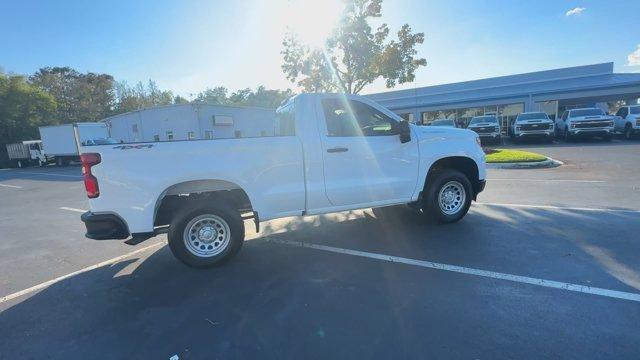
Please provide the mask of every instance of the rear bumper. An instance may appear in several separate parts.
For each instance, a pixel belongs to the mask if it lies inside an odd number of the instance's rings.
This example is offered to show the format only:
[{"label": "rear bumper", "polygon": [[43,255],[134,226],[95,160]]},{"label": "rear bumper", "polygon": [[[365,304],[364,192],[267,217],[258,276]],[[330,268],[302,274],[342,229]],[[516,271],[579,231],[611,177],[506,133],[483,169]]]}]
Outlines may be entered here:
[{"label": "rear bumper", "polygon": [[81,219],[84,223],[87,231],[85,235],[88,238],[98,240],[121,239],[126,239],[130,234],[127,226],[123,220],[118,216],[114,214],[96,214],[89,211],[81,215]]}]

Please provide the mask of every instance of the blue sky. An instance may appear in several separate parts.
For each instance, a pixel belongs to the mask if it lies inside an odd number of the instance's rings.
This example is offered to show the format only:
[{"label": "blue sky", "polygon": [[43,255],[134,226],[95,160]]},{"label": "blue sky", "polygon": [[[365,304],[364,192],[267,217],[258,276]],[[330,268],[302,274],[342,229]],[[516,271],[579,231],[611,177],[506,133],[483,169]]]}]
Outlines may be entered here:
[{"label": "blue sky", "polygon": [[[308,25],[316,29],[325,21],[314,6],[339,0],[318,0],[307,3],[302,0],[182,1],[157,0],[151,1],[2,1],[0,5],[0,67],[6,72],[31,73],[43,66],[70,66],[82,71],[105,72],[131,84],[152,79],[162,88],[187,96],[209,87],[223,85],[233,90],[263,84],[270,88],[296,88],[286,80],[280,69],[282,36],[287,26],[301,28]],[[627,58],[640,45],[640,1],[478,1],[385,0],[383,4],[383,20],[396,30],[405,22],[426,35],[425,43],[419,47],[419,55],[427,59],[428,66],[418,71],[415,82],[397,87],[408,88],[562,67],[613,61],[617,72],[639,72],[640,65],[630,66]],[[384,83],[380,81],[365,89],[365,94],[385,90]],[[585,9],[569,16],[565,13],[576,8]]]}]

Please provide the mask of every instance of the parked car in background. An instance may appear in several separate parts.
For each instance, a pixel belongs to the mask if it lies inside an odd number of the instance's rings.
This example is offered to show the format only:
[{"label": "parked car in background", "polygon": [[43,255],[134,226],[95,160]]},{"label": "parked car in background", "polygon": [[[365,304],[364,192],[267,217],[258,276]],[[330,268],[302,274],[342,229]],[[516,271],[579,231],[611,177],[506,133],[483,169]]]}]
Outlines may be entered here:
[{"label": "parked car in background", "polygon": [[536,138],[543,139],[549,142],[552,141],[554,134],[554,123],[545,112],[527,112],[519,114],[514,122],[510,125],[510,133],[511,139],[515,142],[525,138]]},{"label": "parked car in background", "polygon": [[631,139],[635,135],[640,134],[640,105],[633,105],[629,106],[624,106],[616,112],[615,125],[614,124],[615,131],[623,133],[626,139]]},{"label": "parked car in background", "polygon": [[471,203],[485,186],[485,156],[477,135],[465,130],[411,125],[392,112],[367,98],[354,95],[324,94],[302,94],[292,98],[277,110],[274,127],[278,136],[218,139],[205,141],[171,141],[82,147],[83,176],[91,210],[82,215],[90,239],[121,239],[133,236],[131,243],[137,243],[156,234],[168,225],[169,248],[179,260],[194,267],[207,267],[222,263],[236,254],[244,241],[244,219],[253,219],[256,225],[261,221],[291,216],[315,215],[355,209],[406,204],[422,210],[421,215],[442,223],[459,221],[467,212]]},{"label": "parked car in background", "polygon": [[483,116],[477,116],[472,118],[467,128],[477,133],[482,141],[492,141],[495,143],[502,143],[501,132],[501,128],[498,120],[496,116],[491,115],[489,116],[485,115]]},{"label": "parked car in background", "polygon": [[452,127],[456,127],[455,121],[452,119],[438,119],[433,121],[428,125],[431,126],[435,126]]},{"label": "parked car in background", "polygon": [[600,108],[583,108],[577,109],[566,110],[560,118],[556,119],[556,136],[562,136],[566,141],[570,141],[578,137],[587,136],[598,136],[607,141],[611,141],[614,131],[614,121],[615,117],[608,115]]}]

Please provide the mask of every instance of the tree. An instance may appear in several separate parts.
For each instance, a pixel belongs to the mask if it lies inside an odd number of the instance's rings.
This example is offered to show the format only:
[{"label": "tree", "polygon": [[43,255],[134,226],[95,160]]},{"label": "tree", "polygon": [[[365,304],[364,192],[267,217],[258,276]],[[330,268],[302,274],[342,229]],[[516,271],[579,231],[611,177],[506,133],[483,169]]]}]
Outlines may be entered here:
[{"label": "tree", "polygon": [[281,103],[295,94],[290,89],[284,90],[273,90],[267,89],[263,86],[259,86],[254,92],[249,89],[243,90],[245,95],[242,104],[246,106],[254,106],[270,108],[276,108],[282,104]]},{"label": "tree", "polygon": [[[116,104],[114,113],[117,114],[137,110],[148,107],[167,105],[175,103],[176,99],[171,91],[161,90],[153,80],[148,80],[146,87],[142,82],[138,82],[134,87],[130,87],[126,82],[115,83]],[[178,100],[182,99],[186,101],[186,99],[180,97]]]},{"label": "tree", "polygon": [[416,70],[421,66],[426,66],[425,58],[416,58],[416,45],[424,43],[424,33],[412,33],[411,28],[407,23],[397,32],[397,39],[388,40],[390,30],[384,22],[374,32],[368,21],[381,17],[382,0],[346,0],[345,6],[338,25],[327,40],[323,49],[315,49],[301,43],[295,33],[288,33],[283,40],[283,62],[282,69],[288,79],[308,92],[329,91],[337,90],[356,94],[380,77],[384,79],[388,88],[414,80]]},{"label": "tree", "polygon": [[58,122],[65,123],[100,120],[112,113],[115,104],[114,81],[112,75],[89,73],[83,74],[69,67],[46,67],[40,69],[28,79],[32,84],[41,88],[54,97],[58,106],[55,117]]},{"label": "tree", "polygon": [[204,91],[199,93],[196,97],[196,99],[192,102],[196,103],[217,104],[228,104],[229,102],[227,97],[228,91],[227,87],[219,86],[214,88],[209,88]]},{"label": "tree", "polygon": [[176,104],[187,104],[190,102],[187,99],[179,95],[176,95],[173,100],[173,103]]},{"label": "tree", "polygon": [[0,162],[5,164],[8,158],[4,149],[6,144],[26,140],[39,138],[38,127],[55,123],[56,102],[53,96],[26,81],[25,77],[16,75],[6,75],[0,72],[0,148]]}]

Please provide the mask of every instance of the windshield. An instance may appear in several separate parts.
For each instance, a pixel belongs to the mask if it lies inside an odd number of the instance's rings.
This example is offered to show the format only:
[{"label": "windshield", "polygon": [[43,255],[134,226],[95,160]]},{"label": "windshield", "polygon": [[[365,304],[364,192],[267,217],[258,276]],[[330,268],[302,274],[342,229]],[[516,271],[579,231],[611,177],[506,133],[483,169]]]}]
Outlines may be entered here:
[{"label": "windshield", "polygon": [[470,124],[485,123],[496,123],[498,122],[496,117],[490,116],[482,116],[480,117],[475,117],[471,120]]},{"label": "windshield", "polygon": [[537,113],[527,113],[521,114],[517,116],[517,120],[521,120],[548,119],[547,113],[539,112]]},{"label": "windshield", "polygon": [[629,110],[630,110],[630,114],[635,114],[633,115],[640,114],[640,106],[633,106],[635,107],[630,107]]},{"label": "windshield", "polygon": [[454,121],[450,119],[442,119],[440,120],[434,120],[431,124],[431,126],[454,126]]},{"label": "windshield", "polygon": [[603,110],[595,108],[591,109],[586,109],[572,110],[570,116],[573,117],[593,116],[604,115],[604,114]]}]

